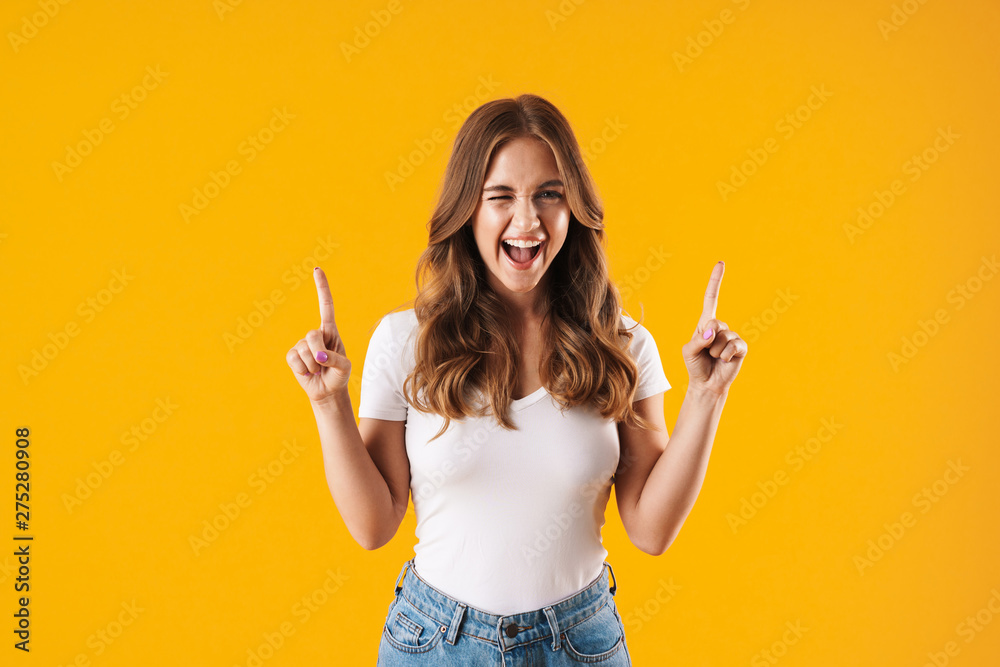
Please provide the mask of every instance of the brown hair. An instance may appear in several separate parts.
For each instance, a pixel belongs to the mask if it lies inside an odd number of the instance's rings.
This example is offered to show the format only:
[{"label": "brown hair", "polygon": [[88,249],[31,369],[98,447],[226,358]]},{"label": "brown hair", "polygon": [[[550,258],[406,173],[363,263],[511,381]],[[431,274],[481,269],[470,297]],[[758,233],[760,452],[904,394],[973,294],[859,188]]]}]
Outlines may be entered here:
[{"label": "brown hair", "polygon": [[[429,241],[416,266],[417,295],[413,302],[419,329],[414,347],[415,366],[402,387],[408,401],[419,411],[437,413],[446,419],[433,441],[447,430],[452,419],[486,416],[491,411],[504,429],[516,428],[508,413],[518,372],[519,349],[512,324],[512,313],[490,285],[469,223],[479,201],[490,161],[500,146],[517,137],[536,137],[552,149],[565,188],[571,215],[565,243],[548,268],[548,292],[544,295],[545,337],[540,368],[541,381],[563,410],[582,404],[591,404],[606,418],[648,430],[655,427],[632,409],[639,369],[627,348],[634,334],[622,327],[620,294],[609,278],[602,205],[569,122],[553,104],[539,96],[524,93],[517,97],[489,101],[473,111],[457,133],[436,206],[428,224]],[[476,391],[484,392],[489,404],[473,407],[472,398]]]}]

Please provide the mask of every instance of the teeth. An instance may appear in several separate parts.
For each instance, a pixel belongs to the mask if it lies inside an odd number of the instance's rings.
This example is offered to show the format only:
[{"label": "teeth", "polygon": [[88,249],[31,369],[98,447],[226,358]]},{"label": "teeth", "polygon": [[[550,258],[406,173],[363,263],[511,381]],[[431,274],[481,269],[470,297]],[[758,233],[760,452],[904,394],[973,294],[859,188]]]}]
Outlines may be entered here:
[{"label": "teeth", "polygon": [[528,248],[537,246],[542,243],[539,241],[529,241],[510,239],[504,239],[503,242],[513,246],[524,248]]}]

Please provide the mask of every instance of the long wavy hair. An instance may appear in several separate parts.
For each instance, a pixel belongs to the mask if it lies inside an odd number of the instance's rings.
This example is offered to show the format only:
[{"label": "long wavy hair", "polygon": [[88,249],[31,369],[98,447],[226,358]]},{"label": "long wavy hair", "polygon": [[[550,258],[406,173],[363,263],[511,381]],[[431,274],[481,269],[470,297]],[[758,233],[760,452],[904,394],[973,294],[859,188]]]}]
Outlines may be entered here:
[{"label": "long wavy hair", "polygon": [[[517,377],[521,350],[515,335],[514,314],[496,294],[486,277],[486,267],[474,239],[471,223],[492,157],[499,148],[516,137],[535,137],[545,142],[554,153],[571,212],[566,240],[549,267],[548,290],[543,295],[543,344],[539,377],[562,411],[581,404],[592,405],[603,417],[644,429],[656,428],[632,409],[638,377],[638,366],[627,349],[634,334],[621,326],[621,296],[609,276],[605,242],[603,206],[568,121],[554,105],[538,95],[522,94],[515,98],[496,99],[479,106],[464,122],[455,139],[436,207],[428,223],[429,239],[416,268],[417,294],[413,302],[418,325],[414,368],[404,380],[403,391],[413,408],[444,416],[444,425],[431,441],[444,434],[453,419],[487,416],[491,411],[503,429],[517,429],[508,414]],[[486,403],[476,403],[477,394],[486,397]]]}]

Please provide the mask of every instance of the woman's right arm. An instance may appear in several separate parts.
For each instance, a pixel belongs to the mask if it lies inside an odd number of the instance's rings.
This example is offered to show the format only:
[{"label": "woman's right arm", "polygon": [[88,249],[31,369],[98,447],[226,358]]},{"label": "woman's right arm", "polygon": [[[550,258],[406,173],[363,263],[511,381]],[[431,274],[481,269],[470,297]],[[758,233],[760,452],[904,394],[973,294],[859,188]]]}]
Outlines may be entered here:
[{"label": "woman's right arm", "polygon": [[335,503],[351,535],[365,549],[376,549],[388,542],[396,532],[406,510],[409,498],[409,467],[404,444],[405,422],[362,418],[361,428],[356,424],[347,387],[351,366],[335,324],[332,299],[325,275],[317,266],[314,272],[320,304],[321,324],[319,329],[309,331],[286,355],[286,360],[309,398],[317,421],[327,482]]},{"label": "woman's right arm", "polygon": [[407,509],[409,498],[409,467],[405,452],[405,422],[362,418],[360,427],[356,424],[350,398],[345,390],[322,402],[312,402],[320,437],[327,483],[336,505],[353,537],[364,548],[370,550],[380,548],[394,536]]}]

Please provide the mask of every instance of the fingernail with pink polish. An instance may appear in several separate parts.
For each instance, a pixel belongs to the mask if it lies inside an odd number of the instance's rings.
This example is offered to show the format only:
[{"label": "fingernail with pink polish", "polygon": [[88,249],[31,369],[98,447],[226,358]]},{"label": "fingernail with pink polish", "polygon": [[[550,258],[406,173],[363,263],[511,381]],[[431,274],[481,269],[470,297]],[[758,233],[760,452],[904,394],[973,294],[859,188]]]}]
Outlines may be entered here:
[{"label": "fingernail with pink polish", "polygon": [[704,332],[703,339],[707,340],[711,338],[713,334],[713,330],[710,328]]},{"label": "fingernail with pink polish", "polygon": [[328,359],[329,358],[326,352],[325,351],[321,351],[316,354],[316,360],[321,363],[325,363]]}]

